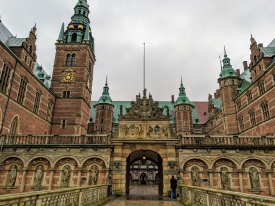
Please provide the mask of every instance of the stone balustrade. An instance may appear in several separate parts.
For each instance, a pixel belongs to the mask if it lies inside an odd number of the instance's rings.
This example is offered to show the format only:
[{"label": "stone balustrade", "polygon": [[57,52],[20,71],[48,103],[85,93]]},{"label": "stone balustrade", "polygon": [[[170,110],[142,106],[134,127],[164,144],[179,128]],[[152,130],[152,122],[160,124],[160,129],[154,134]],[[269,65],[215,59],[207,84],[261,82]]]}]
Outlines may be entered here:
[{"label": "stone balustrade", "polygon": [[211,146],[212,148],[215,147],[222,147],[226,146],[233,147],[275,147],[275,136],[261,136],[257,137],[239,136],[215,136],[191,135],[193,136],[188,136],[180,137],[180,142],[181,146],[186,147],[207,147]]},{"label": "stone balustrade", "polygon": [[180,202],[187,206],[191,205],[194,206],[275,206],[275,198],[273,197],[263,196],[251,194],[236,192],[225,190],[217,190],[208,188],[189,186],[183,185],[179,185],[178,188],[179,198]]},{"label": "stone balustrade", "polygon": [[4,146],[5,145],[9,146],[12,145],[74,145],[105,144],[110,144],[110,140],[108,136],[106,135],[2,135],[0,139],[0,145]]},{"label": "stone balustrade", "polygon": [[109,193],[111,185],[99,185],[95,186],[90,186],[78,188],[72,188],[60,189],[52,191],[29,192],[16,194],[2,195],[0,197],[0,206],[19,206],[23,205],[32,206],[43,206],[62,205],[66,205],[75,206],[82,205],[89,206],[102,205],[109,200]]}]

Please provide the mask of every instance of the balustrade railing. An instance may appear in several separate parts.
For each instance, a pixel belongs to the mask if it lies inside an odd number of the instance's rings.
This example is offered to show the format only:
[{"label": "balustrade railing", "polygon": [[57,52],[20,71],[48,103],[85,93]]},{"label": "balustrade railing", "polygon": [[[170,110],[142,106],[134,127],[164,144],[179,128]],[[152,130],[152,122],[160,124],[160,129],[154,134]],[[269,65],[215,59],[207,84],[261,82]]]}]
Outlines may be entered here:
[{"label": "balustrade railing", "polygon": [[217,190],[208,188],[204,188],[191,186],[179,185],[178,189],[179,193],[180,200],[184,205],[188,206],[192,205],[193,206],[275,206],[275,198],[273,197],[256,195],[252,194],[243,193],[224,190]]},{"label": "balustrade railing", "polygon": [[183,136],[185,137],[181,137],[180,142],[182,146],[217,146],[215,147],[222,146],[239,146],[244,147],[248,146],[248,147],[252,146],[257,147],[270,147],[268,146],[274,147],[275,145],[275,136],[264,136],[260,137],[254,136],[256,137],[240,136]]},{"label": "balustrade railing", "polygon": [[2,195],[0,197],[0,206],[19,206],[23,205],[30,206],[46,206],[61,205],[76,206],[80,205],[87,206],[98,205],[102,205],[108,201],[109,193],[111,185],[98,185],[94,186],[90,186],[78,188],[71,188],[61,189],[50,191],[31,192],[25,193]]},{"label": "balustrade railing", "polygon": [[78,145],[83,144],[81,145],[88,144],[110,144],[110,137],[106,135],[75,135],[2,135],[0,139],[0,143],[2,146],[5,145]]}]

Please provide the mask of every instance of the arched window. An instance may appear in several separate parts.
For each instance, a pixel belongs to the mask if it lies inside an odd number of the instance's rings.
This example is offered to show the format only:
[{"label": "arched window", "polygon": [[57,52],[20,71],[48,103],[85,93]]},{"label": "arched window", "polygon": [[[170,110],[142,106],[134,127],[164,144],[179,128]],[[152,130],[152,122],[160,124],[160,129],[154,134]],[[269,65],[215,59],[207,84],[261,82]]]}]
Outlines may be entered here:
[{"label": "arched window", "polygon": [[84,17],[86,14],[86,12],[84,10],[83,13]]},{"label": "arched window", "polygon": [[254,64],[256,64],[257,58],[255,54],[254,59]]},{"label": "arched window", "polygon": [[71,62],[71,66],[74,66],[75,64],[76,59],[76,55],[74,54],[72,54]]},{"label": "arched window", "polygon": [[268,106],[268,102],[266,101],[265,101],[261,103],[261,106],[263,115],[263,119],[266,120],[270,118],[269,110]]},{"label": "arched window", "polygon": [[74,33],[72,35],[72,42],[77,42],[77,35],[78,34]]},{"label": "arched window", "polygon": [[71,59],[71,55],[69,54],[67,54],[66,59],[66,66],[70,66]]},{"label": "arched window", "polygon": [[25,56],[25,62],[27,62],[27,56]]},{"label": "arched window", "polygon": [[12,135],[19,133],[17,132],[18,128],[18,117],[15,117],[12,122],[10,128],[10,134],[14,134]]},{"label": "arched window", "polygon": [[32,54],[32,46],[30,45],[29,49],[29,53]]},{"label": "arched window", "polygon": [[81,14],[81,10],[78,10],[78,14]]}]

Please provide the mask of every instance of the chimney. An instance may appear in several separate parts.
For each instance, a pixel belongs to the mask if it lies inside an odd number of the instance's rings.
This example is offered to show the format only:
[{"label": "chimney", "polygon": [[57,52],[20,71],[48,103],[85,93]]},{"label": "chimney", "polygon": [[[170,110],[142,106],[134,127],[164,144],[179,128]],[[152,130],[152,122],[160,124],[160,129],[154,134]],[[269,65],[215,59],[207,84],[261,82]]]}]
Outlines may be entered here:
[{"label": "chimney", "polygon": [[174,99],[174,95],[171,95],[171,102],[174,103],[175,102]]},{"label": "chimney", "polygon": [[243,61],[243,66],[245,72],[248,67],[247,61]]},{"label": "chimney", "polygon": [[236,73],[239,78],[240,75],[240,69],[236,69]]},{"label": "chimney", "polygon": [[259,43],[258,46],[258,48],[262,48],[263,47],[263,43]]}]

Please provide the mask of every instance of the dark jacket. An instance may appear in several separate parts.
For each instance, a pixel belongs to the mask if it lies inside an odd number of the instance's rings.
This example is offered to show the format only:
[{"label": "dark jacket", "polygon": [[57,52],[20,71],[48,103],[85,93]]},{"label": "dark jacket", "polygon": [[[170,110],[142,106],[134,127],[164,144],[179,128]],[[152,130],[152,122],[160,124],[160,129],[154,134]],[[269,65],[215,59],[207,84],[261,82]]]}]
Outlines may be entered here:
[{"label": "dark jacket", "polygon": [[172,189],[176,189],[177,187],[177,180],[173,178],[171,178],[170,181],[170,188]]}]

